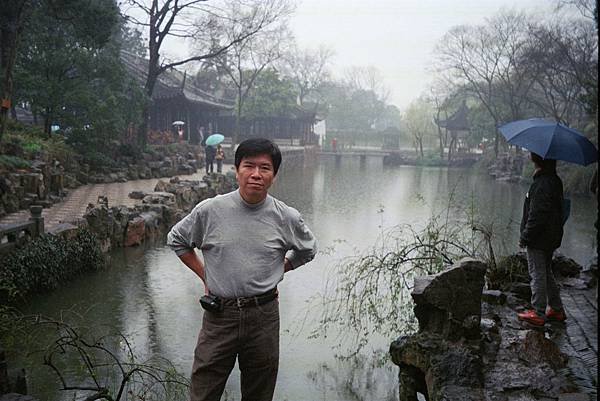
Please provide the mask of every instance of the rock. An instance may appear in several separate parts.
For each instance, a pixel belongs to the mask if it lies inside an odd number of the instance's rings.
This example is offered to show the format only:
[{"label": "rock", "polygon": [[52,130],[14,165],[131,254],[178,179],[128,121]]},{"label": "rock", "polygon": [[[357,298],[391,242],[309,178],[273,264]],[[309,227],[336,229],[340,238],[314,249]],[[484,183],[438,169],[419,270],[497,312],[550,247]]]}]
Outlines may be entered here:
[{"label": "rock", "polygon": [[561,281],[562,285],[582,290],[585,289],[589,288],[589,286],[587,282],[582,279],[574,277],[569,277]]},{"label": "rock", "polygon": [[157,235],[161,226],[162,220],[161,218],[162,214],[162,204],[160,208],[156,209],[147,211],[140,214],[140,217],[144,219],[145,229],[145,233],[146,237],[152,237]]},{"label": "rock", "polygon": [[128,223],[126,230],[123,246],[128,247],[142,244],[144,240],[145,236],[145,219],[141,217],[136,217]]},{"label": "rock", "polygon": [[479,334],[479,322],[481,314],[481,301],[485,272],[487,267],[483,262],[473,259],[465,258],[449,269],[434,275],[415,279],[414,286],[411,295],[415,303],[414,311],[419,323],[419,330],[440,334],[445,338],[451,339],[466,338],[477,338]]},{"label": "rock", "polygon": [[147,196],[147,193],[140,191],[133,191],[129,193],[128,197],[132,199],[136,199],[140,200]]},{"label": "rock", "polygon": [[487,271],[486,278],[487,288],[491,290],[498,290],[505,291],[510,290],[513,283],[529,283],[530,278],[529,277],[526,256],[524,252],[519,252],[519,253],[500,258],[495,268],[491,268]]},{"label": "rock", "polygon": [[519,298],[528,302],[531,300],[531,288],[529,283],[516,282],[511,284],[508,290],[514,294]]},{"label": "rock", "polygon": [[74,239],[77,235],[79,231],[79,227],[73,224],[69,223],[60,223],[47,232],[53,235],[59,236],[65,239],[70,240]]},{"label": "rock", "polygon": [[168,206],[175,205],[175,195],[171,193],[167,192],[154,192],[150,194],[143,198],[142,203],[147,204],[163,204]]},{"label": "rock", "polygon": [[555,276],[560,277],[577,277],[582,269],[580,265],[572,259],[565,256],[561,254],[557,253],[554,257],[552,261],[552,268]]},{"label": "rock", "polygon": [[558,401],[591,401],[590,398],[591,397],[587,394],[581,393],[566,393],[562,394],[558,394]]},{"label": "rock", "polygon": [[0,401],[38,401],[38,400],[31,396],[14,393],[9,393],[0,396]]},{"label": "rock", "polygon": [[[390,348],[390,352],[393,362],[400,367],[400,401],[416,400],[416,393],[427,394],[430,401],[453,400],[468,400],[473,401],[483,399],[482,394],[483,379],[482,374],[482,363],[476,349],[465,344],[448,342],[435,334],[427,332],[423,332],[413,336],[404,336],[393,342]],[[462,393],[465,398],[459,398]]]},{"label": "rock", "polygon": [[100,243],[101,249],[105,252],[111,249],[112,237],[114,230],[114,220],[111,211],[104,205],[96,207],[92,204],[84,216],[87,221],[89,229],[95,234]]},{"label": "rock", "polygon": [[521,351],[522,351],[520,357],[526,360],[531,364],[535,364],[546,363],[555,370],[563,368],[567,365],[568,357],[560,351],[559,347],[552,341],[546,338],[543,331],[528,330],[526,334]]},{"label": "rock", "polygon": [[482,293],[482,298],[483,302],[496,305],[502,305],[506,303],[506,294],[498,290],[484,290]]}]

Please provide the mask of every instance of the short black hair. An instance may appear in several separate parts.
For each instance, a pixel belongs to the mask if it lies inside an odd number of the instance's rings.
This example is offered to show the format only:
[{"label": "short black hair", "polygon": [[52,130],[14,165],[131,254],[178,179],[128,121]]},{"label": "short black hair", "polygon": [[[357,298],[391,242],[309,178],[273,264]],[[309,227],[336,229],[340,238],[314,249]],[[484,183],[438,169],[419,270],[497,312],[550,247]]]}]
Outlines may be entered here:
[{"label": "short black hair", "polygon": [[251,157],[261,155],[266,155],[270,156],[272,161],[275,175],[276,175],[282,160],[281,152],[276,144],[270,140],[265,138],[251,138],[241,142],[238,146],[235,153],[235,162],[234,162],[236,169],[238,169],[244,157]]},{"label": "short black hair", "polygon": [[555,171],[556,169],[556,160],[552,159],[545,159],[541,156],[533,152],[531,152],[531,160],[539,167],[543,170],[548,171]]}]

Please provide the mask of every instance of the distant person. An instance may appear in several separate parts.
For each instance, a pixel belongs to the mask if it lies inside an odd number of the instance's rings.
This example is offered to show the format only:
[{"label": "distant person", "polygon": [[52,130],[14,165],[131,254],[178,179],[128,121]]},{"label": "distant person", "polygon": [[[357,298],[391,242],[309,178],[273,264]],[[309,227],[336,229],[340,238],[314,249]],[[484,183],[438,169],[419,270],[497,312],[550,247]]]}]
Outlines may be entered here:
[{"label": "distant person", "polygon": [[200,146],[205,146],[205,141],[204,126],[200,126],[198,129],[198,143],[202,145]]},{"label": "distant person", "polygon": [[337,152],[337,138],[333,137],[335,138],[332,138],[331,143],[332,150],[333,152]]},{"label": "distant person", "polygon": [[178,128],[178,138],[180,143],[183,143],[185,139],[184,136],[184,129],[182,125],[179,125]]},{"label": "distant person", "polygon": [[213,173],[214,169],[214,167],[213,166],[216,154],[216,150],[214,146],[207,145],[205,148],[205,168],[206,174]]},{"label": "distant person", "polygon": [[556,172],[556,160],[544,159],[535,153],[531,153],[531,160],[534,164],[533,182],[530,187],[525,199],[521,224],[519,246],[526,248],[528,268],[531,279],[531,310],[518,314],[519,319],[536,326],[544,326],[546,320],[565,321],[566,317],[560,295],[560,291],[553,274],[552,267],[552,259],[554,251],[561,246],[563,234],[563,184]]},{"label": "distant person", "polygon": [[[202,201],[185,217],[174,226],[168,235],[168,244],[185,264],[203,281],[206,295],[200,298],[204,313],[193,361],[189,401],[219,401],[237,358],[241,375],[241,399],[247,401],[272,401],[279,367],[279,337],[280,323],[277,285],[284,278],[284,274],[312,260],[316,253],[316,240],[297,210],[269,195],[268,191],[274,180],[281,162],[281,154],[277,146],[268,139],[253,138],[241,142],[235,153],[235,167],[239,190]],[[203,261],[196,255],[195,248],[202,250]]]},{"label": "distant person", "polygon": [[225,157],[225,153],[220,143],[219,145],[217,145],[215,158],[217,166],[217,171],[218,173],[222,173],[222,169],[223,161]]}]

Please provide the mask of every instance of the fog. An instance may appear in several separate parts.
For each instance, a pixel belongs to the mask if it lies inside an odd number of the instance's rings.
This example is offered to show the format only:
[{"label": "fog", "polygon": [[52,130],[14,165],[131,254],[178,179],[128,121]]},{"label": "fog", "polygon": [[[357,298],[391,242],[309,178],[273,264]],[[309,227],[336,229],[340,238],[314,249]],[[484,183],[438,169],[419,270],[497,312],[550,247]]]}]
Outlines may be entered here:
[{"label": "fog", "polygon": [[299,3],[296,11],[291,20],[292,29],[300,46],[309,48],[323,44],[334,49],[335,55],[332,64],[333,73],[340,78],[347,67],[371,65],[380,70],[390,94],[389,103],[395,104],[402,110],[427,87],[432,75],[429,70],[435,45],[451,27],[464,24],[479,24],[502,9],[514,9],[542,17],[555,10],[556,2],[552,0],[381,0],[374,1],[354,0],[304,0]]}]

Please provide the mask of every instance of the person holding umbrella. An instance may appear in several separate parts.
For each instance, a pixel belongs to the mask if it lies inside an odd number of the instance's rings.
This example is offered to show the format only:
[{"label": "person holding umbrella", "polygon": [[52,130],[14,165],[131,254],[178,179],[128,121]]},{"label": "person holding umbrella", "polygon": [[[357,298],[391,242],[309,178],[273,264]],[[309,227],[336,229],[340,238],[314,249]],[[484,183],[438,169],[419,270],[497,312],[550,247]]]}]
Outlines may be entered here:
[{"label": "person holding umbrella", "polygon": [[216,153],[216,148],[212,146],[207,144],[205,148],[205,168],[206,174],[213,173],[214,169],[213,164],[215,159]]},{"label": "person holding umbrella", "polygon": [[533,181],[525,198],[521,223],[519,245],[526,248],[528,268],[531,277],[532,309],[518,315],[519,319],[536,326],[543,326],[547,320],[563,321],[567,318],[561,301],[559,288],[554,278],[552,270],[552,257],[555,250],[561,245],[563,234],[563,225],[566,220],[566,205],[563,195],[563,184],[556,172],[556,161],[560,160],[583,165],[587,165],[597,161],[597,149],[586,137],[574,129],[546,119],[535,118],[507,123],[498,128],[509,143],[528,149],[531,153],[531,159],[535,166]]},{"label": "person holding umbrella", "polygon": [[529,274],[531,278],[531,299],[532,309],[523,313],[518,314],[518,319],[536,326],[544,326],[546,319],[564,321],[566,317],[560,295],[560,291],[553,274],[552,267],[552,259],[554,251],[560,247],[563,235],[563,184],[556,172],[556,160],[546,159],[532,152],[531,159],[535,166],[533,181],[525,198],[521,223],[519,246],[526,248]]}]

